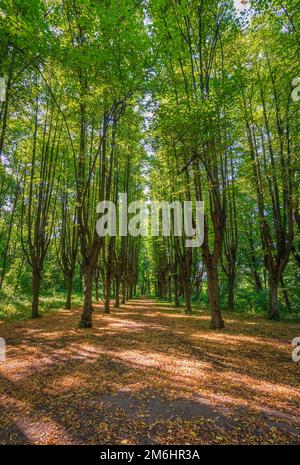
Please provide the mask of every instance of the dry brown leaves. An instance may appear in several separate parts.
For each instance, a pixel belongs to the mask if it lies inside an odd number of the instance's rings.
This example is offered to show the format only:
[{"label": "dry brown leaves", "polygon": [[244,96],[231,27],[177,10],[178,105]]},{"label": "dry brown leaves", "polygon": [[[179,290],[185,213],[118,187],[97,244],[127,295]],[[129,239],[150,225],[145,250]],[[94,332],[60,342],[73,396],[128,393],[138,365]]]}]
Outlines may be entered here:
[{"label": "dry brown leaves", "polygon": [[300,365],[291,361],[291,340],[300,334],[300,325],[271,323],[257,318],[225,314],[226,329],[218,332],[209,329],[209,314],[200,310],[192,316],[185,316],[177,309],[148,300],[131,301],[105,317],[101,306],[97,306],[94,315],[94,327],[89,330],[77,329],[80,310],[56,312],[39,320],[0,324],[0,335],[7,341],[7,361],[0,363],[0,444],[9,444],[260,444],[299,443],[300,437]]}]

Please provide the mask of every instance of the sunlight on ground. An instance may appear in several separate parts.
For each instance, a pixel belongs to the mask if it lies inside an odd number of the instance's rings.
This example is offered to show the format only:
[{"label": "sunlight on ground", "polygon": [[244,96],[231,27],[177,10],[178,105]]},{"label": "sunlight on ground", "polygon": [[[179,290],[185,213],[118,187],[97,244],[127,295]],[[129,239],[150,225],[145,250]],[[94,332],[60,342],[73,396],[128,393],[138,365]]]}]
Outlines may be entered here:
[{"label": "sunlight on ground", "polygon": [[[299,367],[291,362],[290,341],[296,332],[292,325],[285,324],[255,323],[252,318],[238,317],[226,319],[226,329],[217,333],[209,329],[209,316],[206,312],[190,317],[168,305],[160,305],[148,300],[135,300],[105,316],[100,304],[94,314],[94,327],[88,331],[77,328],[80,311],[64,312],[37,320],[1,325],[1,333],[7,340],[7,361],[0,364],[0,400],[5,412],[3,425],[0,434],[4,443],[11,441],[4,436],[9,433],[21,443],[72,443],[78,435],[83,434],[90,421],[102,426],[91,424],[92,432],[89,441],[101,442],[104,434],[117,443],[123,427],[113,428],[114,421],[130,425],[126,434],[134,444],[138,435],[131,422],[159,416],[176,401],[179,417],[171,428],[178,427],[187,415],[193,416],[193,407],[197,413],[191,428],[202,430],[202,438],[198,435],[185,440],[210,443],[208,426],[215,423],[218,414],[238,418],[258,429],[257,422],[272,422],[256,415],[268,415],[289,423],[290,430],[295,432],[300,424],[300,416],[295,413],[300,406],[299,379]],[[221,426],[230,441],[240,442],[239,436],[226,416]],[[151,433],[159,437],[167,427],[164,422],[173,420],[161,420],[161,429]],[[268,428],[262,434],[267,444],[272,442],[272,436],[267,435]],[[275,437],[287,440],[284,431],[280,430]],[[245,429],[243,441],[252,442]],[[185,410],[184,402],[191,402],[190,410]],[[176,432],[169,440],[176,441]],[[111,422],[104,419],[113,416]],[[200,421],[202,413],[206,419]],[[130,399],[123,398],[128,393]]]}]

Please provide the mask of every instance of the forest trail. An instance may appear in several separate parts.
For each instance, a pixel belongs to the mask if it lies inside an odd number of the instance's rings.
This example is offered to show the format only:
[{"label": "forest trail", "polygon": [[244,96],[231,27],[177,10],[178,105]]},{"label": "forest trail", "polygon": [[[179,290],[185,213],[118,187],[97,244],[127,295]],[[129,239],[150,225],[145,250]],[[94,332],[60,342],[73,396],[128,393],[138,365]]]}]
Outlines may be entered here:
[{"label": "forest trail", "polygon": [[291,340],[300,334],[300,326],[285,323],[275,324],[253,317],[225,314],[226,329],[218,332],[209,329],[209,314],[203,310],[188,317],[168,303],[158,303],[148,299],[132,300],[107,316],[103,314],[103,305],[96,305],[93,317],[94,327],[87,330],[77,329],[81,309],[59,311],[36,320],[0,323],[0,336],[7,340],[7,361],[0,363],[0,444],[177,444],[300,443],[300,416],[299,365],[291,361]]}]

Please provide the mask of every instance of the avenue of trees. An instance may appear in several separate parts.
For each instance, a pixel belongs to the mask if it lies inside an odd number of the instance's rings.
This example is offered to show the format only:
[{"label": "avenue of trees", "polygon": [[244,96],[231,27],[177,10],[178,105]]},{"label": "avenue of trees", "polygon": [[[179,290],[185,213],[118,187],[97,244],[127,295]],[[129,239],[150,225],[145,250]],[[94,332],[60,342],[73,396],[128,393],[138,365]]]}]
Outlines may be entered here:
[{"label": "avenue of trees", "polygon": [[[66,308],[71,310],[73,294],[82,296],[81,328],[92,326],[93,303],[103,300],[106,313],[135,296],[150,296],[172,302],[188,314],[193,312],[193,304],[207,306],[211,313],[211,328],[223,328],[223,310],[263,312],[270,319],[296,316],[300,307],[300,195],[299,191],[300,143],[300,66],[300,10],[297,0],[254,0],[238,15],[232,0],[62,0],[2,0],[0,8],[0,75],[5,77],[6,93],[0,104],[0,291],[4,303],[26,294],[32,301],[32,318],[39,317],[40,295],[65,293]],[[117,202],[118,193],[127,193],[128,200],[205,201],[204,243],[198,248],[185,248],[186,237],[163,237],[99,236],[96,231],[97,205],[102,199]]]}]

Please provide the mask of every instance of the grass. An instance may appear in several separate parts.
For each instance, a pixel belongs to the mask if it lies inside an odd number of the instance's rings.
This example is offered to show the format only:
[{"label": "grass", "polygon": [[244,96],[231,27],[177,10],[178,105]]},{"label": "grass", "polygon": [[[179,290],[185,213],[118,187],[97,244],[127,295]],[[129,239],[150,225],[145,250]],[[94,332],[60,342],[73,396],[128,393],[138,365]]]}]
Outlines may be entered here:
[{"label": "grass", "polygon": [[[267,298],[264,303],[259,302],[255,304],[255,302],[251,302],[251,305],[247,305],[237,298],[236,300],[234,312],[230,312],[227,308],[225,300],[222,300],[220,304],[222,313],[225,317],[232,314],[242,316],[252,316],[255,318],[260,318],[268,320],[268,303]],[[291,323],[300,323],[300,315],[298,311],[297,312],[289,313],[283,305],[280,305],[280,320],[284,322],[285,321]],[[204,293],[198,302],[193,298],[191,299],[193,312],[195,316],[204,309],[209,312],[208,299],[205,299],[206,294]],[[161,306],[174,308],[174,312],[180,311],[184,314],[184,300],[181,296],[179,299],[180,306],[175,308],[174,302],[170,303],[167,300],[155,299],[153,300]]]},{"label": "grass", "polygon": [[[2,293],[0,296],[0,320],[8,322],[19,320],[26,320],[31,318],[31,297],[27,295],[17,296],[6,295]],[[65,300],[66,298],[64,293],[59,293],[54,295],[42,296],[40,298],[40,315],[42,316],[51,312],[60,310],[65,308]],[[74,295],[72,301],[72,307],[79,307],[82,303],[82,296],[78,295]]]},{"label": "grass", "polygon": [[[0,292],[0,320],[8,322],[19,320],[26,320],[31,318],[31,296],[27,294],[21,295],[13,295],[9,292]],[[57,311],[65,308],[65,301],[66,297],[64,292],[54,294],[44,295],[40,296],[40,315],[42,316],[51,312]],[[254,305],[253,301],[251,307],[243,304],[243,302],[237,297],[235,313],[242,315],[252,315],[258,318],[267,318],[267,299],[263,306],[260,302]],[[293,323],[300,323],[300,315],[296,313],[289,314],[282,306],[281,311],[281,320]],[[196,316],[199,311],[204,309],[208,310],[208,303],[205,299],[205,292],[199,302],[192,299],[192,306]],[[183,298],[179,298],[180,304],[180,308],[175,307],[174,303],[170,304],[169,302],[153,298],[159,305],[169,307],[169,309],[174,307],[174,312],[184,312],[184,302]],[[72,307],[80,307],[83,302],[83,298],[82,294],[77,293],[72,295]],[[221,305],[223,314],[228,315],[225,303]]]}]

